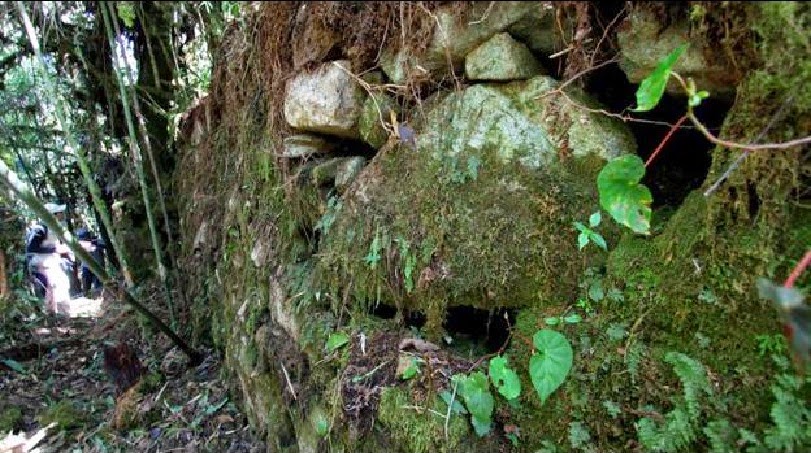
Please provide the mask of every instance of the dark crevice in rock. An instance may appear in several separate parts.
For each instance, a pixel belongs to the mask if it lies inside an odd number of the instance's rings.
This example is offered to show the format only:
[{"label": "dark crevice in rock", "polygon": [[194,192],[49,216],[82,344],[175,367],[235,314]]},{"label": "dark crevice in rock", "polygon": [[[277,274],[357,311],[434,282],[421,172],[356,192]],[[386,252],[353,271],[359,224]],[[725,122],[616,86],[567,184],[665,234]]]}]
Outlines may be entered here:
[{"label": "dark crevice in rock", "polygon": [[[421,329],[425,323],[425,317],[422,313],[413,311],[406,310],[403,316],[403,324],[406,328]],[[372,315],[382,319],[394,319],[397,314],[397,309],[394,305],[378,304],[371,308],[370,313]]]},{"label": "dark crevice in rock", "polygon": [[[643,182],[652,192],[654,209],[665,206],[679,206],[688,194],[702,185],[708,173],[711,162],[711,153],[714,147],[688,120],[673,134],[647,169]],[[650,112],[634,113],[634,117],[644,121],[631,121],[627,122],[638,144],[637,154],[646,162],[668,133],[670,129],[686,111],[686,99],[665,93],[657,107]],[[591,78],[587,90],[612,112],[625,113],[636,106],[635,94],[638,86],[629,82],[617,63],[598,69]],[[696,116],[711,131],[717,135],[732,104],[728,99],[709,96],[695,111]]]},{"label": "dark crevice in rock", "polygon": [[468,306],[456,306],[448,309],[444,327],[448,336],[452,338],[454,342],[465,341],[475,344],[486,349],[487,353],[495,353],[504,345],[508,338],[510,325],[514,325],[515,315],[513,310],[500,309],[491,311],[478,309]]},{"label": "dark crevice in rock", "polygon": [[376,149],[365,142],[360,140],[342,139],[335,139],[337,145],[336,149],[329,153],[328,157],[351,157],[360,156],[366,158],[367,160],[372,158],[377,154],[377,149]]}]

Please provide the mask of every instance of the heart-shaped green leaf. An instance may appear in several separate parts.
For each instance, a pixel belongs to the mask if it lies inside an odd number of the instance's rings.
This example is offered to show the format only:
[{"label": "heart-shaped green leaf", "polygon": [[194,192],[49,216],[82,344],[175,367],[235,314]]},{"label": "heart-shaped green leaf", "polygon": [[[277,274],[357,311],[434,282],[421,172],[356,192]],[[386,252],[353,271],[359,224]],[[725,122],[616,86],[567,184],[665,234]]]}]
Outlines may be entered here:
[{"label": "heart-shaped green leaf", "polygon": [[628,154],[612,160],[600,171],[597,180],[600,204],[617,222],[630,228],[636,233],[648,235],[650,231],[651,208],[652,197],[648,188],[639,183],[645,174],[645,167],[638,155]]},{"label": "heart-shaped green leaf", "polygon": [[328,339],[326,346],[328,351],[332,352],[341,347],[345,345],[349,340],[349,338],[347,334],[341,332],[331,333]]},{"label": "heart-shaped green leaf", "polygon": [[659,102],[665,90],[667,82],[671,74],[671,68],[686,48],[688,44],[683,44],[674,50],[660,62],[651,74],[642,81],[636,93],[637,103],[637,108],[632,111],[643,112],[648,111],[654,108]]},{"label": "heart-shaped green leaf", "polygon": [[543,403],[563,382],[572,366],[573,358],[573,350],[568,340],[561,334],[552,330],[544,329],[536,332],[533,338],[533,343],[537,351],[530,359],[529,370],[532,383]]},{"label": "heart-shaped green leaf", "polygon": [[498,356],[490,360],[489,371],[490,377],[500,394],[508,400],[514,399],[520,395],[521,388],[520,381],[517,373],[509,367],[506,357]]}]

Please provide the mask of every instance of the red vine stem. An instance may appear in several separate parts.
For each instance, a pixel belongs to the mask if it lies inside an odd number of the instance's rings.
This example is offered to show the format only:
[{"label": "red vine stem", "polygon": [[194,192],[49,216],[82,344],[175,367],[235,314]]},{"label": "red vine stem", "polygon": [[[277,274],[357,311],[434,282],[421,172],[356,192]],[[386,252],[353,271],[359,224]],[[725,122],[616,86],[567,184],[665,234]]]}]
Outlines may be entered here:
[{"label": "red vine stem", "polygon": [[663,148],[673,134],[689,116],[684,115],[673,125],[660,143],[645,163],[645,167],[648,167],[649,165]]},{"label": "red vine stem", "polygon": [[786,280],[783,286],[787,288],[792,288],[795,281],[802,273],[809,264],[811,264],[811,250],[808,250],[802,259],[797,265]]}]

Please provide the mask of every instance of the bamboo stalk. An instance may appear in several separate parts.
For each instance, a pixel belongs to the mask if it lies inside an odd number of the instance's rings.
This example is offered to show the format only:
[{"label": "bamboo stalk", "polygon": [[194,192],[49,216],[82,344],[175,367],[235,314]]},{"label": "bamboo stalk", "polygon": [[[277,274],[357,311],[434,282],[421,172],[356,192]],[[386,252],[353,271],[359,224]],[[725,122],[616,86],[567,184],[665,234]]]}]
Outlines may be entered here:
[{"label": "bamboo stalk", "polygon": [[[131,154],[141,188],[151,239],[155,254],[156,264],[167,302],[171,324],[176,327],[175,311],[171,291],[166,277],[166,271],[162,258],[162,248],[158,236],[151,202],[143,164],[143,160],[138,142],[133,120],[130,111],[126,90],[120,72],[116,70],[115,72],[128,131]],[[109,20],[113,5],[107,1],[102,3],[107,7],[102,9],[102,14],[108,39],[113,55],[116,55],[115,40],[113,33],[113,26],[116,30],[116,35],[121,34],[118,29],[117,22]],[[137,107],[135,98],[133,98],[133,106],[141,128],[145,149],[150,150],[148,135],[143,124],[143,120]],[[132,85],[129,65],[125,63],[128,82]],[[160,184],[156,173],[156,182]],[[166,216],[167,228],[168,226],[168,216]],[[162,194],[158,193],[160,199]]]}]

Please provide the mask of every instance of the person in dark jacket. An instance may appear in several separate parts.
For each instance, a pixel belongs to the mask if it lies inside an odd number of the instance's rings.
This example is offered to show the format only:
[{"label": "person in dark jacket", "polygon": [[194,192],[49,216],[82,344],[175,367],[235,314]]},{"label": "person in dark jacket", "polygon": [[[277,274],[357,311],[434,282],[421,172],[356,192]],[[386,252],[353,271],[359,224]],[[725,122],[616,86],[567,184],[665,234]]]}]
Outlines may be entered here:
[{"label": "person in dark jacket", "polygon": [[[88,227],[82,227],[77,232],[77,238],[80,244],[94,259],[101,267],[105,266],[104,262],[105,258],[105,245],[102,239],[97,237]],[[82,290],[86,297],[93,292],[98,291],[102,286],[100,279],[92,272],[86,262],[81,262],[81,270]]]}]

